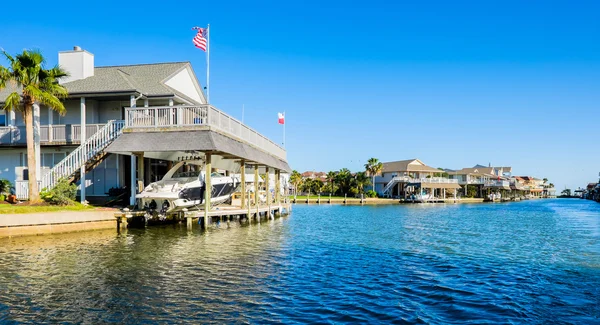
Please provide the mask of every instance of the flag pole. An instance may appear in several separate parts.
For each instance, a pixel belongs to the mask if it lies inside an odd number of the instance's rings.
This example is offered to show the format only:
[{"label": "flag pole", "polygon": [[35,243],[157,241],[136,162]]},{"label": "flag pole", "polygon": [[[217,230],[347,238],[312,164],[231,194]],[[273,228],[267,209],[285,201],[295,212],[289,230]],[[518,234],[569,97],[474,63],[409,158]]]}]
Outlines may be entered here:
[{"label": "flag pole", "polygon": [[206,71],[206,85],[207,91],[206,89],[207,100],[207,104],[210,104],[210,92],[209,79],[210,59],[210,24],[207,24],[207,47],[206,62],[207,66]]},{"label": "flag pole", "polygon": [[285,132],[286,118],[285,116],[286,114],[284,110],[283,114],[284,118],[283,129],[283,146],[285,149]]}]

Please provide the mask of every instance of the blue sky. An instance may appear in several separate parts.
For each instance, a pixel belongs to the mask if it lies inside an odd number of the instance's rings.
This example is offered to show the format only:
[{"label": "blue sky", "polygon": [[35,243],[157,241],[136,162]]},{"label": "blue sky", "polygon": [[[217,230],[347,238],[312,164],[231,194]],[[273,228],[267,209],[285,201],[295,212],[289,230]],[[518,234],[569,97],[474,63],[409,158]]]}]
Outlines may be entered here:
[{"label": "blue sky", "polygon": [[[176,61],[191,61],[199,80],[204,83],[205,61],[203,52],[193,47],[191,26],[211,24],[211,103],[239,119],[245,103],[245,122],[277,142],[282,142],[282,129],[276,122],[277,111],[287,112],[286,145],[290,165],[297,170],[335,170],[345,167],[358,171],[370,156],[385,161],[417,158],[434,167],[461,168],[477,164],[510,165],[516,174],[547,177],[560,188],[575,188],[597,180],[600,171],[598,137],[600,108],[600,3],[593,1],[381,1],[225,2],[179,1],[175,4],[149,1],[105,1],[101,4],[62,2],[59,9],[53,1],[30,4],[39,9],[24,21],[21,15],[4,15],[1,23],[0,46],[13,53],[25,48],[40,48],[52,63],[56,63],[58,51],[78,45],[95,54],[96,65],[111,65]],[[3,3],[3,12],[22,10],[19,2]]]}]

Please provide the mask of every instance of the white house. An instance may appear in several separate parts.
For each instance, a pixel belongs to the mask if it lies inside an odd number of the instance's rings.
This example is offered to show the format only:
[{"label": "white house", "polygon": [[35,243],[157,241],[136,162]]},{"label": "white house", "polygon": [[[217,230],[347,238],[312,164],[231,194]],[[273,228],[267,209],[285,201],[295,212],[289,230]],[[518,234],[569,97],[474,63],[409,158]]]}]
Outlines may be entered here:
[{"label": "white house", "polygon": [[[176,62],[98,67],[94,66],[94,54],[75,46],[73,50],[58,53],[58,64],[71,75],[62,82],[69,92],[69,96],[64,102],[67,112],[63,117],[43,106],[39,110],[39,167],[38,177],[43,177],[49,170],[81,144],[81,139],[88,139],[112,120],[125,120],[125,107],[191,105],[198,105],[207,103],[201,87],[189,62]],[[25,128],[22,117],[18,112],[6,112],[0,109],[0,177],[17,184],[17,192],[26,189],[27,171]],[[110,188],[130,185],[130,156],[113,154],[108,154],[97,161],[97,166],[83,173],[85,178],[83,196],[90,198],[105,196]],[[144,158],[145,183],[156,180],[168,171],[168,162],[148,158]],[[0,103],[4,102],[6,98],[14,89],[8,87],[0,91]]]}]

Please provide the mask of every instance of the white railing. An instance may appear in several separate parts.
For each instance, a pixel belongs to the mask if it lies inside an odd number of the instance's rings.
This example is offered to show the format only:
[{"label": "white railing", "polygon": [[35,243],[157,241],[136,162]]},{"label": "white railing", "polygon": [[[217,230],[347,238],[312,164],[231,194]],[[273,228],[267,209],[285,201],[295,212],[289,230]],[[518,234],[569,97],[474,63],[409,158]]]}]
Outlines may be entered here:
[{"label": "white railing", "polygon": [[115,139],[121,134],[124,126],[124,121],[114,121],[109,122],[92,135],[77,148],[61,161],[52,168],[47,174],[42,177],[40,189],[47,188],[51,188],[56,184],[58,180],[64,177],[68,177],[72,175],[89,161],[90,159],[103,150]]},{"label": "white railing", "polygon": [[280,146],[261,134],[232,117],[210,105],[199,105],[195,106],[175,106],[153,107],[132,107],[126,108],[126,113],[125,126],[129,128],[157,128],[187,126],[208,126],[238,138],[260,149],[283,159],[286,159],[286,151]]},{"label": "white railing", "polygon": [[427,183],[442,184],[458,184],[458,179],[451,179],[443,177],[432,177],[430,178],[422,178],[418,180],[414,181],[415,182]]},{"label": "white railing", "polygon": [[383,193],[384,194],[388,193],[396,184],[401,182],[408,183],[413,183],[436,184],[458,184],[458,179],[451,179],[443,177],[417,178],[406,176],[399,176],[392,178],[384,188]]},{"label": "white railing", "polygon": [[[40,143],[42,144],[59,142],[72,143],[76,143],[81,142],[81,125],[77,124],[71,124],[67,125],[40,125]],[[15,144],[26,144],[26,133],[25,126],[9,126],[7,127],[0,127],[0,145]],[[88,139],[106,125],[104,124],[86,124],[86,137]]]},{"label": "white railing", "polygon": [[510,182],[505,180],[490,180],[485,182],[485,186],[500,187],[508,187],[510,186]]},{"label": "white railing", "polygon": [[[39,181],[39,189],[50,189],[54,187],[61,178],[72,176],[93,157],[102,151],[120,135],[124,127],[124,121],[120,120],[118,121],[110,121],[102,127],[96,132],[90,135],[87,140],[41,177],[41,181]],[[17,181],[15,188],[17,198],[23,200],[29,198],[28,187],[28,181]],[[91,125],[86,131],[93,130]]]}]

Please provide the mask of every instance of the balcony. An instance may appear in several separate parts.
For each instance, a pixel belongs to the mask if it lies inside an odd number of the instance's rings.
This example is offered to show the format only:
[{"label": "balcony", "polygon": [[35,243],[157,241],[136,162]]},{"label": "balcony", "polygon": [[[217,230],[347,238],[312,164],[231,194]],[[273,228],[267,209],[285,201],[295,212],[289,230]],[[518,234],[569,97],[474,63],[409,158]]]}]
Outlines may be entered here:
[{"label": "balcony", "polygon": [[495,188],[510,189],[510,182],[506,180],[490,180],[485,182],[485,186],[488,187]]},{"label": "balcony", "polygon": [[198,105],[196,106],[175,106],[153,107],[134,107],[126,108],[126,112],[125,127],[137,131],[146,131],[149,129],[159,129],[162,131],[172,131],[207,128],[216,130],[230,137],[238,139],[284,160],[286,159],[286,150],[266,137],[232,117],[210,105]]},{"label": "balcony", "polygon": [[[81,144],[81,125],[77,124],[69,124],[65,125],[40,125],[40,144],[45,145],[76,144]],[[26,145],[26,133],[25,126],[9,126],[7,127],[0,127],[0,146],[21,146]],[[89,138],[106,124],[86,124],[86,139]]]}]

